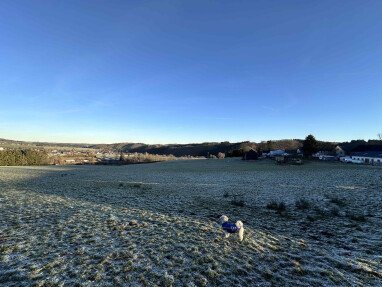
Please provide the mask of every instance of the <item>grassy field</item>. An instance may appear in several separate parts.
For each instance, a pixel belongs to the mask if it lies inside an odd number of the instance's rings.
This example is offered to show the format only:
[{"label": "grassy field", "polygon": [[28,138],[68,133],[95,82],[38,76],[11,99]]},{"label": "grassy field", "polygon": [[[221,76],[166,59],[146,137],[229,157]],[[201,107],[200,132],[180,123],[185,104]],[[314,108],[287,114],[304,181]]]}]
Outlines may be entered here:
[{"label": "grassy field", "polygon": [[[382,168],[334,163],[310,163],[300,166],[278,166],[268,161],[252,163],[233,159],[219,160],[181,161],[139,165],[117,166],[27,167],[0,167],[0,286],[382,286]],[[217,220],[222,213],[228,215],[232,221],[243,220],[246,231],[243,242],[238,242],[235,236],[224,240]]]}]

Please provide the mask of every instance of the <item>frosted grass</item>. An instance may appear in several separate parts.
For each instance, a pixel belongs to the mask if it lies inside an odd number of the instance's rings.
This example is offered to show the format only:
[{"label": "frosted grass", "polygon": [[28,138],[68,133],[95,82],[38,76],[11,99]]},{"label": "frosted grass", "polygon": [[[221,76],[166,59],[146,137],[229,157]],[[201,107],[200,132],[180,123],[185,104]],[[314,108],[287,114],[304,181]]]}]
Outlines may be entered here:
[{"label": "frosted grass", "polygon": [[[301,166],[277,166],[270,162],[250,163],[232,159],[225,160],[183,161],[127,166],[24,167],[0,167],[0,286],[282,286],[382,286],[382,169],[377,167],[324,163],[314,163]],[[244,241],[240,243],[233,237],[228,240],[223,239],[217,221],[220,214],[227,214],[231,219],[244,221],[246,232]],[[278,213],[265,207],[271,201],[286,202],[286,212]],[[235,206],[230,203],[235,194],[245,201],[245,206]],[[306,209],[297,209],[295,203],[302,198],[310,203]]]}]

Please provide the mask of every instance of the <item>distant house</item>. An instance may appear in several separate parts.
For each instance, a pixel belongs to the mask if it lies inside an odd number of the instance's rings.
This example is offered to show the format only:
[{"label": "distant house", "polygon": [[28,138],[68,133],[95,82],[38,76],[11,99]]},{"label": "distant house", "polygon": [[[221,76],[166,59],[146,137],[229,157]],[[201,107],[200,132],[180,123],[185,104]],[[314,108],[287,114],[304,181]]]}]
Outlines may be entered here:
[{"label": "distant house", "polygon": [[344,157],[346,153],[345,152],[340,146],[336,146],[335,148],[335,152],[337,157]]},{"label": "distant house", "polygon": [[351,156],[352,160],[361,161],[364,163],[369,164],[375,164],[379,165],[382,164],[382,151],[366,151],[364,152],[353,152]]},{"label": "distant house", "polygon": [[297,149],[292,149],[288,150],[285,150],[284,154],[283,155],[283,156],[294,157],[301,157],[303,156],[303,152],[299,149],[295,150]]},{"label": "distant house", "polygon": [[257,152],[255,150],[251,150],[249,151],[244,154],[242,159],[245,160],[257,160],[259,156]]},{"label": "distant house", "polygon": [[317,152],[313,154],[312,153],[312,157],[318,158],[323,155],[324,155],[322,151],[318,151],[320,152]]},{"label": "distant house", "polygon": [[335,156],[327,155],[321,155],[320,157],[319,155],[319,159],[325,161],[335,161],[336,159],[336,157]]},{"label": "distant house", "polygon": [[285,150],[272,150],[269,152],[269,156],[272,157],[280,156],[284,156],[288,155]]}]

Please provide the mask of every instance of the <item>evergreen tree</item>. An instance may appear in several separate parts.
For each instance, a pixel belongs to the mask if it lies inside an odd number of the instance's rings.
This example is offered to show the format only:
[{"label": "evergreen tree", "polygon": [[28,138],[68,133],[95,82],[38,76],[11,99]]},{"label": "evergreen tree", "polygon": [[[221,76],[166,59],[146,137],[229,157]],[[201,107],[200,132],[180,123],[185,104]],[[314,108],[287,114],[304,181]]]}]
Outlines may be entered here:
[{"label": "evergreen tree", "polygon": [[312,154],[316,153],[318,150],[318,143],[314,136],[310,134],[310,135],[307,136],[304,141],[303,146],[304,155],[308,157],[312,156]]}]

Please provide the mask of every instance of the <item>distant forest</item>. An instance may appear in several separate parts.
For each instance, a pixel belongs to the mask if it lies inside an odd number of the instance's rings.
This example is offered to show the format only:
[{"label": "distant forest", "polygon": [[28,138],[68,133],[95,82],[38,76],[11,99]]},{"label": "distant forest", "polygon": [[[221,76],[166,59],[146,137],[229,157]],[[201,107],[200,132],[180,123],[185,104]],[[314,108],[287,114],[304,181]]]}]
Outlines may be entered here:
[{"label": "distant forest", "polygon": [[[150,145],[138,143],[125,143],[87,146],[90,147],[100,149],[108,149],[120,152],[139,153],[145,153],[165,155],[184,156],[207,156],[210,154],[216,155],[220,152],[226,154],[226,157],[239,157],[250,150],[255,150],[259,152],[266,152],[273,150],[280,149],[290,151],[300,149],[302,148],[304,140],[300,139],[286,139],[284,140],[265,141],[258,143],[248,141],[237,143],[224,142],[216,143],[212,142],[196,144],[179,144],[157,145]],[[341,142],[343,143],[318,141],[318,150],[330,151],[334,151],[335,147],[338,145],[348,153],[358,150],[362,147],[369,146],[382,145],[382,140],[371,140],[367,141],[361,140],[353,140],[350,142]]]},{"label": "distant forest", "polygon": [[[84,148],[105,151],[129,153],[144,153],[162,155],[173,155],[177,157],[184,156],[200,156],[217,155],[224,152],[226,157],[239,157],[250,150],[255,150],[258,152],[267,152],[271,150],[281,149],[289,151],[297,150],[302,148],[304,139],[291,139],[264,141],[258,143],[247,141],[237,143],[223,142],[207,142],[205,143],[152,145],[140,143],[93,144],[76,144],[54,143],[28,142],[16,141],[0,139],[0,146],[6,147],[7,145],[13,149],[24,149],[24,155],[15,155],[15,160],[23,160],[25,163],[25,157],[26,149],[49,149],[60,147],[79,149]],[[353,140],[349,142],[334,142],[318,141],[318,150],[333,151],[338,144],[345,152],[349,153],[353,151],[362,151],[382,145],[382,140],[371,140],[367,141],[361,140]]]}]

